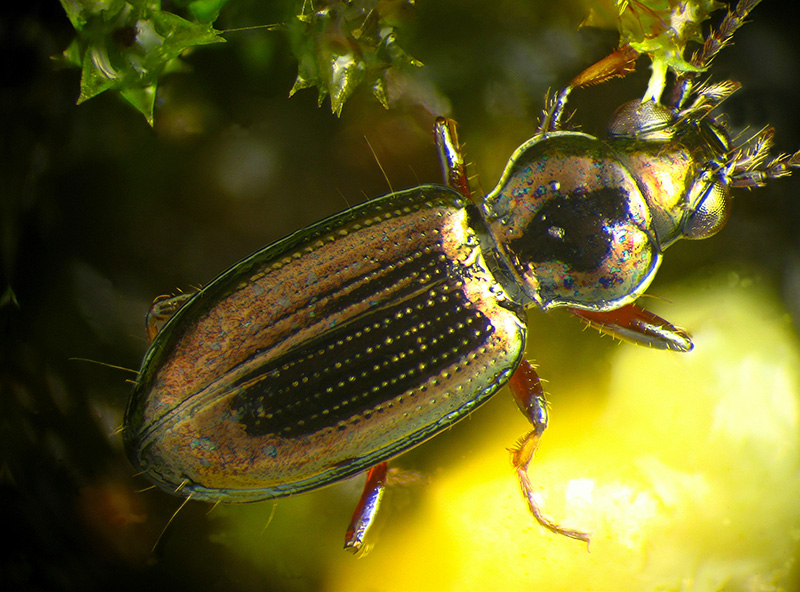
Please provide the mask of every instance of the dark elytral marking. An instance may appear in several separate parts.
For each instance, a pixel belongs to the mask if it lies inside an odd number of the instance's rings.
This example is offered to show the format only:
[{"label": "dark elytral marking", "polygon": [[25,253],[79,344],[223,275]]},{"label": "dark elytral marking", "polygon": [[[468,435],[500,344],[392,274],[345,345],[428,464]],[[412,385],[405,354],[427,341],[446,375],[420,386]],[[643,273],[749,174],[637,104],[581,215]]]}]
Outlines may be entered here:
[{"label": "dark elytral marking", "polygon": [[249,435],[256,436],[274,433],[282,437],[295,437],[358,416],[368,415],[382,403],[413,389],[457,362],[463,362],[469,352],[479,349],[492,335],[494,328],[484,314],[470,307],[462,292],[444,285],[438,289],[426,290],[412,297],[382,309],[379,314],[372,310],[338,327],[333,328],[256,370],[238,382],[238,393],[232,397],[230,408],[236,410],[235,421],[244,425]]}]

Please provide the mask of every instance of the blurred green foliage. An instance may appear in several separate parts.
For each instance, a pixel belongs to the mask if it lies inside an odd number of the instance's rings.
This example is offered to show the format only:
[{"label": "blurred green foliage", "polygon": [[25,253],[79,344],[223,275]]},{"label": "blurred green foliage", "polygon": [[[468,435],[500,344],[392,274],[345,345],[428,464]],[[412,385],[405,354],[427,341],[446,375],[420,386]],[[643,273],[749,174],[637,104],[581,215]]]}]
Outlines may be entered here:
[{"label": "blurred green foliage", "polygon": [[[116,90],[153,125],[153,111],[158,80],[162,75],[182,69],[178,58],[185,51],[196,46],[223,42],[222,32],[211,27],[227,0],[181,0],[174,6],[185,13],[186,18],[162,9],[161,0],[60,0],[78,36],[63,53],[66,63],[82,68],[80,103],[108,90]],[[329,94],[333,113],[339,115],[345,102],[361,83],[369,85],[377,99],[387,108],[386,73],[397,64],[421,66],[399,46],[394,29],[403,18],[404,9],[414,0],[364,0],[317,2],[295,1],[292,15],[285,22],[264,28],[284,30],[288,35],[298,64],[298,75],[290,95],[301,89],[318,87],[320,104]]]},{"label": "blurred green foliage", "polygon": [[[158,81],[162,75],[181,70],[180,55],[193,47],[222,42],[224,32],[212,28],[227,0],[179,0],[173,5],[187,18],[162,9],[161,0],[60,0],[78,35],[62,55],[66,62],[82,69],[80,103],[108,90],[115,90],[144,116],[151,125]],[[290,4],[288,0],[286,21],[263,27],[281,31],[287,35],[298,66],[298,74],[289,96],[304,88],[318,88],[319,105],[329,95],[332,112],[340,115],[345,102],[360,85],[370,86],[373,94],[384,107],[389,108],[387,85],[392,68],[423,65],[405,51],[397,39],[397,29],[406,25],[415,0],[296,0]],[[702,41],[701,25],[713,11],[724,6],[715,0],[691,0],[680,2],[665,0],[592,0],[587,3],[586,25],[617,28],[620,34],[620,46],[629,44],[638,51],[650,55],[653,61],[653,73],[646,97],[658,100],[664,87],[667,71],[683,72],[700,70],[684,56],[687,43]]]},{"label": "blurred green foliage", "polygon": [[[640,53],[649,55],[652,61],[652,74],[645,98],[658,101],[665,86],[667,72],[699,72],[705,69],[690,62],[686,55],[687,45],[691,42],[703,44],[702,24],[708,19],[711,13],[726,6],[716,0],[692,0],[681,2],[670,0],[614,0],[617,10],[616,20],[620,36],[620,46],[629,45]],[[602,24],[603,20],[599,15],[596,7],[590,7],[590,12],[585,24],[590,25]]]},{"label": "blurred green foliage", "polygon": [[361,82],[371,86],[374,96],[388,109],[386,74],[395,65],[422,66],[420,62],[411,57],[400,47],[395,34],[395,24],[401,21],[404,6],[414,3],[407,0],[355,0],[325,3],[321,9],[314,9],[311,2],[303,3],[302,10],[288,25],[294,55],[298,61],[298,75],[290,95],[301,89],[315,87],[319,89],[319,104],[323,102],[326,95],[330,95],[332,111],[339,115],[346,100]]},{"label": "blurred green foliage", "polygon": [[63,54],[69,64],[82,67],[81,90],[78,103],[83,102],[107,90],[113,89],[147,118],[148,123],[153,124],[153,111],[158,80],[163,74],[180,69],[179,56],[190,47],[225,41],[210,25],[190,21],[170,12],[161,10],[161,0],[136,0],[129,2],[122,0],[60,0],[78,35]]}]

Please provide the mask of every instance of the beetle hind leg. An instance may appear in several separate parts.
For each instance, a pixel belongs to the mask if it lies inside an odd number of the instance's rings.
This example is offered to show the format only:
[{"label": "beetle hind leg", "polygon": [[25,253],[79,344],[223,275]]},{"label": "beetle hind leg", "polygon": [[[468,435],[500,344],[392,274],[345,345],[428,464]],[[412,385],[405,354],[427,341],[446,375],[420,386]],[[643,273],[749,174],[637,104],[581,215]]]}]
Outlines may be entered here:
[{"label": "beetle hind leg", "polygon": [[352,516],[351,521],[346,532],[344,548],[349,551],[356,553],[361,549],[367,532],[374,521],[385,489],[388,469],[388,462],[382,462],[369,469],[362,494]]},{"label": "beetle hind leg", "polygon": [[561,535],[584,542],[589,545],[590,535],[582,531],[564,528],[544,515],[536,502],[533,487],[528,476],[527,470],[537,448],[540,438],[547,426],[548,420],[547,405],[540,379],[529,362],[524,359],[508,383],[519,408],[532,424],[533,429],[520,440],[515,448],[511,450],[511,460],[518,478],[523,495],[530,511],[537,523],[552,533]]},{"label": "beetle hind leg", "polygon": [[166,323],[194,294],[192,293],[185,293],[172,296],[160,296],[156,298],[146,316],[145,322],[148,339],[150,343]]}]

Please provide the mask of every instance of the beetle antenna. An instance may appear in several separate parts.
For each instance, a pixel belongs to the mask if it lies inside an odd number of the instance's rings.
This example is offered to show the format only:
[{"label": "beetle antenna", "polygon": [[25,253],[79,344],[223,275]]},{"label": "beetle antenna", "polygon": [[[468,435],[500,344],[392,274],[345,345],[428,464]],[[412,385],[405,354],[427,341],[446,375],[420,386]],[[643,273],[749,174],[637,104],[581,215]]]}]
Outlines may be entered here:
[{"label": "beetle antenna", "polygon": [[774,129],[766,127],[755,134],[742,145],[738,146],[732,153],[728,160],[731,165],[730,179],[733,186],[749,188],[764,186],[768,180],[790,175],[793,169],[800,168],[800,151],[792,154],[780,154],[768,161],[769,152],[774,142]]},{"label": "beetle antenna", "polygon": [[717,55],[725,46],[729,44],[735,31],[743,25],[746,17],[761,0],[740,0],[736,7],[728,10],[717,31],[712,30],[704,42],[702,50],[694,53],[691,62],[695,66],[706,69]]},{"label": "beetle antenna", "polygon": [[735,163],[734,174],[758,168],[766,159],[769,155],[769,151],[774,143],[774,129],[768,127],[764,127],[736,149],[736,154],[733,159]]},{"label": "beetle antenna", "polygon": [[730,96],[741,88],[741,84],[734,81],[726,80],[721,82],[711,83],[707,81],[699,85],[694,92],[694,101],[687,107],[679,112],[678,117],[683,118],[694,115],[695,112],[703,110],[709,112],[717,107]]},{"label": "beetle antenna", "polygon": [[572,90],[572,86],[568,86],[557,93],[551,94],[549,88],[545,97],[545,106],[541,113],[535,137],[541,135],[560,129],[560,123],[567,100],[569,95]]},{"label": "beetle antenna", "polygon": [[[694,52],[690,61],[693,66],[697,67],[699,71],[705,71],[719,52],[730,43],[734,33],[746,22],[746,18],[749,14],[762,0],[740,0],[734,8],[729,8],[717,30],[712,29],[706,38],[701,50]],[[673,92],[672,104],[676,109],[681,109],[683,104],[692,93],[694,84],[699,72],[684,72],[678,75]]]}]

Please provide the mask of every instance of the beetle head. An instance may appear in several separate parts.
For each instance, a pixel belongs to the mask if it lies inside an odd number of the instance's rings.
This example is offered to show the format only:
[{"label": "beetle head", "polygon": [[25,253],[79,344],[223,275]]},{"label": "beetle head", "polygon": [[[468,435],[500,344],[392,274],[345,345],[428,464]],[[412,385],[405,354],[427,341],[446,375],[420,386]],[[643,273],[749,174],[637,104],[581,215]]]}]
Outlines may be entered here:
[{"label": "beetle head", "polygon": [[730,149],[730,140],[726,130],[718,121],[708,115],[708,104],[681,112],[656,102],[634,100],[621,106],[613,116],[608,127],[609,142],[619,151],[621,159],[638,180],[654,219],[654,226],[658,242],[662,250],[681,238],[696,240],[711,237],[724,227],[729,215],[729,198],[732,179],[741,160]]}]

